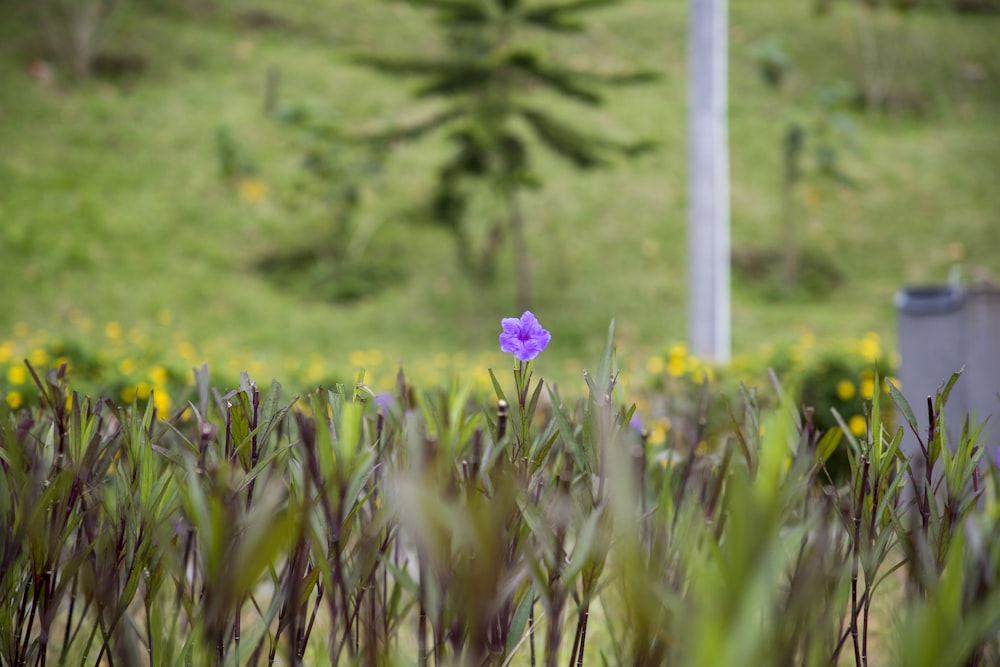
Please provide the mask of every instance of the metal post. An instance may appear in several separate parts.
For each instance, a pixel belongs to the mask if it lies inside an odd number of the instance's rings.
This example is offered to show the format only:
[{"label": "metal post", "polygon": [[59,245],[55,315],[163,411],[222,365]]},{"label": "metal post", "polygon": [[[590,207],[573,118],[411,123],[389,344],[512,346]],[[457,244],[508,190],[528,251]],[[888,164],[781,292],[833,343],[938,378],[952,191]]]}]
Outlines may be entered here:
[{"label": "metal post", "polygon": [[729,226],[729,170],[727,124],[727,0],[691,0],[689,45],[689,305],[691,350],[695,355],[717,362],[727,362],[730,356],[730,249]]}]

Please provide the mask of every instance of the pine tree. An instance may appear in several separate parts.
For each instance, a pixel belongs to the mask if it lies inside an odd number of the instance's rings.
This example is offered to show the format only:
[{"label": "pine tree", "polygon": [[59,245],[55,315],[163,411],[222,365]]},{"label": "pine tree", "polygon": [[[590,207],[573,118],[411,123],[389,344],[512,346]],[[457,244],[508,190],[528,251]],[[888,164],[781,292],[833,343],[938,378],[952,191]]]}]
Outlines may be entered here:
[{"label": "pine tree", "polygon": [[[435,12],[438,25],[447,33],[448,55],[432,58],[419,55],[364,55],[357,58],[359,63],[393,75],[418,79],[415,96],[433,107],[420,122],[394,127],[369,138],[380,141],[414,140],[435,132],[446,132],[452,148],[447,159],[439,167],[432,202],[433,216],[455,233],[459,259],[466,269],[484,279],[493,278],[496,255],[508,234],[512,238],[519,308],[526,309],[530,306],[531,283],[527,233],[520,200],[523,189],[541,186],[541,179],[531,167],[531,146],[542,145],[580,169],[606,166],[615,155],[633,156],[651,147],[648,142],[623,143],[585,131],[551,113],[538,98],[553,93],[591,107],[603,103],[602,88],[651,80],[654,73],[634,71],[608,74],[565,67],[550,61],[535,49],[523,45],[523,37],[533,31],[556,35],[579,32],[585,28],[581,13],[618,4],[620,0],[396,0]],[[484,189],[502,202],[503,215],[475,233],[476,223],[469,204],[475,188]]]}]

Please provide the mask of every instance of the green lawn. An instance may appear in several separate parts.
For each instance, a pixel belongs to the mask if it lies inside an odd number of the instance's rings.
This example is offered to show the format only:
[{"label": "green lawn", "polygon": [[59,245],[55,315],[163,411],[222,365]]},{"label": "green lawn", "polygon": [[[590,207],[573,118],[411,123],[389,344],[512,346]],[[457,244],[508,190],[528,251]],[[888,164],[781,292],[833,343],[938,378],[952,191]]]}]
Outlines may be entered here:
[{"label": "green lawn", "polygon": [[[270,248],[310,239],[315,224],[287,204],[300,156],[296,135],[263,113],[265,72],[274,67],[281,73],[281,102],[330,107],[349,127],[401,116],[410,108],[406,85],[347,63],[352,50],[437,48],[436,36],[421,13],[404,6],[361,0],[310,0],[290,6],[261,0],[256,5],[286,19],[275,28],[251,28],[239,20],[245,4],[220,1],[205,15],[130,9],[115,24],[108,49],[142,55],[149,67],[132,82],[40,85],[26,74],[39,52],[25,18],[7,11],[0,21],[0,337],[11,338],[17,322],[54,334],[72,330],[76,311],[98,325],[116,321],[127,329],[146,323],[157,341],[191,341],[206,350],[237,350],[278,374],[287,360],[319,357],[332,366],[349,366],[351,351],[378,350],[387,367],[396,360],[433,367],[435,355],[463,353],[471,359],[496,351],[500,317],[515,315],[508,257],[496,285],[485,289],[467,280],[456,267],[450,236],[418,219],[420,199],[429,192],[441,143],[406,145],[393,153],[385,174],[368,190],[360,222],[404,257],[408,281],[355,305],[334,305],[281,292],[254,270],[255,261]],[[844,159],[858,189],[814,188],[801,197],[801,238],[836,264],[846,280],[829,298],[774,300],[762,287],[737,280],[733,292],[733,342],[736,353],[753,353],[762,342],[783,343],[811,330],[821,340],[878,332],[891,344],[894,328],[892,294],[904,283],[943,281],[957,258],[965,270],[1000,274],[1000,123],[1000,18],[929,11],[888,21],[891,58],[898,60],[893,81],[905,108],[893,114],[869,113],[855,116],[861,151]],[[599,354],[609,319],[616,318],[620,353],[635,364],[686,334],[685,5],[682,1],[631,0],[622,7],[593,13],[593,31],[551,47],[578,64],[624,63],[663,72],[658,84],[620,91],[601,114],[577,114],[614,136],[652,138],[660,143],[657,152],[610,170],[581,174],[547,157],[541,162],[548,187],[526,199],[536,283],[535,313],[553,333],[553,343],[537,366],[542,375],[565,379]],[[732,0],[730,81],[733,247],[781,246],[779,146],[784,109],[805,103],[820,84],[859,76],[856,41],[861,14],[846,3],[826,17],[817,17],[799,0]],[[250,204],[220,178],[214,136],[225,125],[255,159],[268,192],[264,201]],[[770,36],[781,40],[795,63],[788,88],[779,98],[759,81],[750,54],[753,45]]]}]

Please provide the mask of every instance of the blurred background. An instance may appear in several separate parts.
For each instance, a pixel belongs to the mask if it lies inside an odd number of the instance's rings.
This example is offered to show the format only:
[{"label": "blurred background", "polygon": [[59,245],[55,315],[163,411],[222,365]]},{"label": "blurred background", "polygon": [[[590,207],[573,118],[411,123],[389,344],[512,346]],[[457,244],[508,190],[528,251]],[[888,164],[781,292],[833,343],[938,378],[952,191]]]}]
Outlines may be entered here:
[{"label": "blurred background", "polygon": [[[365,366],[376,384],[391,384],[398,361],[428,381],[510,364],[498,350],[499,321],[529,306],[554,338],[536,368],[545,377],[579,384],[580,370],[599,356],[611,318],[615,318],[619,355],[635,376],[662,374],[687,337],[687,3],[677,0],[464,3],[493,9],[440,11],[436,2],[356,0],[0,0],[0,365],[28,356],[45,364],[63,356],[116,367],[128,384],[157,358],[187,368],[204,360],[227,371],[321,381]],[[736,357],[766,357],[778,346],[865,340],[888,358],[895,348],[894,293],[905,284],[993,281],[1000,273],[1000,5],[992,0],[855,1],[731,0],[729,10],[729,127],[732,200],[732,345]]]}]

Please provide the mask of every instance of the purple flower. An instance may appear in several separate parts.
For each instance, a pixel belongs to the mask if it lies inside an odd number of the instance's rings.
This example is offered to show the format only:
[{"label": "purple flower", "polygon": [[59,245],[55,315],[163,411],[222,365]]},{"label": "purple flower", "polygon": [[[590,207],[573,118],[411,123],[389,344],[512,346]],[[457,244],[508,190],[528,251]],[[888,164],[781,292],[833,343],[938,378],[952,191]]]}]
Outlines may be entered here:
[{"label": "purple flower", "polygon": [[383,409],[387,409],[391,408],[394,404],[395,400],[392,394],[384,392],[377,395],[374,400],[375,405]]},{"label": "purple flower", "polygon": [[633,414],[628,425],[636,431],[641,434],[645,429],[643,421],[641,417],[637,411],[633,413]]},{"label": "purple flower", "polygon": [[540,325],[536,317],[529,311],[525,311],[520,318],[502,318],[503,331],[499,337],[501,351],[513,354],[519,361],[528,361],[534,358],[545,349],[551,338],[551,334]]}]

